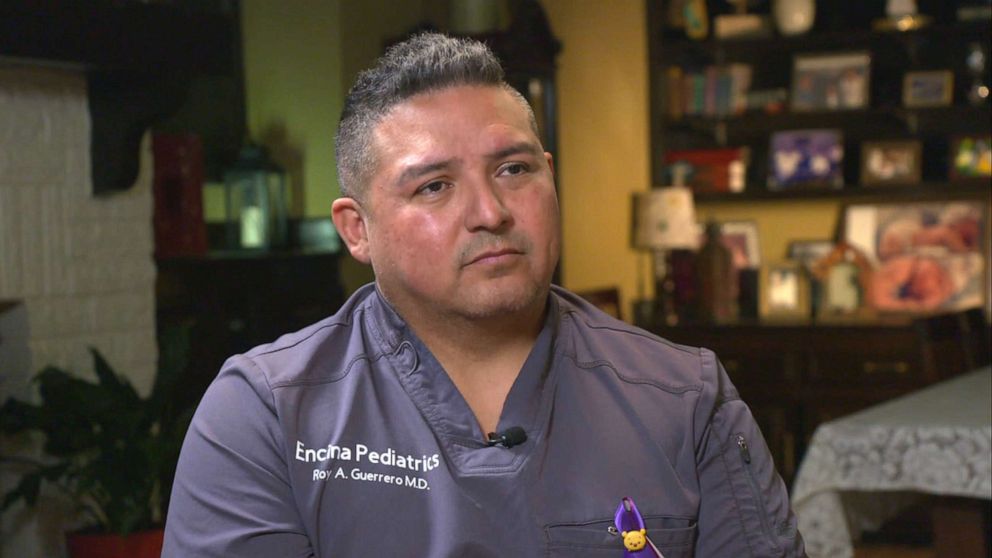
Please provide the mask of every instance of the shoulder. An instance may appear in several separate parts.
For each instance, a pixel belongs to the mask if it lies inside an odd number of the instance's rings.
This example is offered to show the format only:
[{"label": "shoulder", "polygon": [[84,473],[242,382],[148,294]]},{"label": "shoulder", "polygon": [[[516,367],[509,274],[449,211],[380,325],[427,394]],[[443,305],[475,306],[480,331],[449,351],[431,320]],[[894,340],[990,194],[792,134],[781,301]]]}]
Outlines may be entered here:
[{"label": "shoulder", "polygon": [[381,344],[374,341],[376,336],[366,330],[364,315],[375,310],[374,306],[380,302],[373,287],[369,285],[356,291],[335,314],[295,332],[285,334],[273,342],[257,346],[246,352],[232,357],[225,363],[224,369],[237,368],[241,374],[255,375],[271,389],[294,384],[332,381],[347,375],[356,361],[370,357]]},{"label": "shoulder", "polygon": [[562,332],[563,349],[567,357],[573,358],[579,367],[605,366],[614,370],[619,379],[630,382],[652,384],[670,392],[703,391],[708,385],[711,389],[720,382],[722,369],[716,355],[709,349],[678,344],[606,314],[577,295],[555,286],[552,296],[556,298]]}]

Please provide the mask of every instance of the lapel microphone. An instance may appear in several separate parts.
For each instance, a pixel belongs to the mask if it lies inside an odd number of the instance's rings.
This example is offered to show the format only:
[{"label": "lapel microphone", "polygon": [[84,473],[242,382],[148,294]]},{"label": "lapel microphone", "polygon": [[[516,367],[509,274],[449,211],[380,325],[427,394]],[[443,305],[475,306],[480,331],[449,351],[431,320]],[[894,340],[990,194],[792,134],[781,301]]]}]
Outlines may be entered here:
[{"label": "lapel microphone", "polygon": [[488,439],[486,443],[487,447],[498,445],[503,445],[506,449],[523,443],[528,439],[525,430],[519,426],[512,426],[500,432],[492,432],[487,434]]}]

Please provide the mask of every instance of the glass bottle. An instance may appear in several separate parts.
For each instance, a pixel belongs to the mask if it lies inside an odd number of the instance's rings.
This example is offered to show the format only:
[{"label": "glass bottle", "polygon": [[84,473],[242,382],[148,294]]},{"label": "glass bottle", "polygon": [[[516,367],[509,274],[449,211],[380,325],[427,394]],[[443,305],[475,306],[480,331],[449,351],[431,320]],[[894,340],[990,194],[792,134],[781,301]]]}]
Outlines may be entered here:
[{"label": "glass bottle", "polygon": [[726,322],[736,319],[737,310],[735,301],[737,280],[731,252],[723,243],[719,224],[711,221],[705,227],[705,242],[696,255],[697,293],[698,318],[704,322]]}]

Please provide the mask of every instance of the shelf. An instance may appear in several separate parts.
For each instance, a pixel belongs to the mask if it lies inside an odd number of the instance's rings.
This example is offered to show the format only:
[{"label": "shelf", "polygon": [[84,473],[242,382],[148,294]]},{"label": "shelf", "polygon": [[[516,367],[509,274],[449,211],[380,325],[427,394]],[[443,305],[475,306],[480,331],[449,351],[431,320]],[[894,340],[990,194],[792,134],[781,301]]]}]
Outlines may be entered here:
[{"label": "shelf", "polygon": [[807,200],[828,200],[873,202],[945,200],[951,198],[973,199],[978,198],[989,199],[992,194],[992,179],[977,178],[952,182],[929,182],[907,185],[872,186],[846,185],[840,189],[796,189],[785,191],[771,191],[763,189],[763,185],[755,184],[749,185],[750,189],[740,193],[696,193],[694,197],[697,204],[719,203],[791,202]]},{"label": "shelf", "polygon": [[886,131],[904,130],[906,134],[953,128],[973,128],[977,130],[987,129],[992,113],[988,104],[984,106],[957,106],[925,108],[884,107],[861,110],[849,110],[767,113],[754,111],[725,117],[687,116],[680,118],[662,117],[661,126],[667,129],[675,129],[719,136],[718,128],[725,125],[728,136],[732,134],[750,137],[767,135],[774,131],[816,128],[835,128],[842,127],[847,130]]},{"label": "shelf", "polygon": [[789,37],[778,35],[760,38],[742,39],[709,39],[697,41],[682,37],[676,38],[661,36],[655,38],[664,50],[666,59],[675,60],[686,57],[721,61],[725,59],[752,59],[766,52],[813,52],[870,49],[883,44],[910,45],[916,42],[931,40],[956,42],[978,40],[989,41],[990,29],[987,22],[957,22],[933,25],[909,32],[885,31],[874,31],[870,29],[854,29],[815,31],[802,35]]},{"label": "shelf", "polygon": [[181,264],[189,264],[210,265],[215,262],[225,263],[237,261],[255,261],[268,260],[275,261],[295,259],[334,257],[340,256],[340,251],[323,248],[290,248],[286,249],[230,250],[216,249],[200,255],[172,256],[165,258],[156,258],[156,263],[160,265]]},{"label": "shelf", "polygon": [[[932,25],[908,32],[873,30],[872,21],[885,15],[883,6],[851,0],[818,9],[816,28],[807,34],[791,37],[775,35],[764,38],[693,41],[668,26],[669,1],[648,0],[650,38],[652,179],[656,185],[668,182],[666,152],[745,147],[749,148],[745,193],[696,193],[698,203],[781,203],[813,200],[878,202],[891,201],[941,200],[959,198],[989,200],[992,180],[948,181],[956,137],[989,134],[992,108],[988,100],[978,107],[968,104],[967,93],[972,80],[967,61],[974,42],[980,44],[988,57],[992,30],[987,21],[957,21],[954,4],[934,3],[922,9],[935,20]],[[674,115],[668,108],[682,104],[700,106],[699,77],[687,81],[685,76],[702,76],[705,99],[711,107],[740,104],[736,69],[712,67],[742,63],[752,68],[747,83],[751,92],[784,92],[787,99],[792,88],[797,55],[808,53],[835,53],[861,51],[870,54],[866,108],[791,112],[788,100],[780,112],[768,113],[758,109],[735,115]],[[783,191],[769,191],[765,184],[772,164],[769,153],[772,136],[778,132],[815,129],[839,130],[844,155],[841,166],[844,188],[793,188]],[[861,186],[862,148],[866,141],[911,140],[920,143],[919,183],[883,186]],[[903,106],[904,77],[908,71],[947,70],[954,75],[950,106],[910,108]],[[727,103],[724,94],[728,75],[735,103]],[[987,59],[982,80],[990,79]],[[693,102],[685,103],[688,94]]]}]

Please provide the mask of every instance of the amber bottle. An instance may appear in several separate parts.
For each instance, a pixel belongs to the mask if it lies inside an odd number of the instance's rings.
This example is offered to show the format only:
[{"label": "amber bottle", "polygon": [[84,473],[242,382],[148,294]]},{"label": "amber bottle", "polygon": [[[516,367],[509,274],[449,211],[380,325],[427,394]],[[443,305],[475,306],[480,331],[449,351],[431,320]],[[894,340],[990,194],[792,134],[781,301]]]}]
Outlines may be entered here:
[{"label": "amber bottle", "polygon": [[705,229],[705,242],[696,254],[697,300],[697,318],[704,322],[726,322],[736,319],[736,292],[737,280],[731,252],[722,242],[719,223],[709,222]]}]

